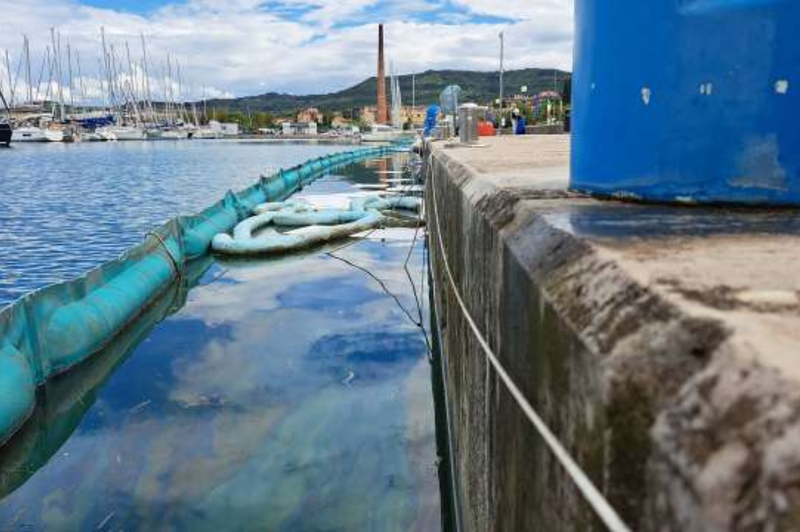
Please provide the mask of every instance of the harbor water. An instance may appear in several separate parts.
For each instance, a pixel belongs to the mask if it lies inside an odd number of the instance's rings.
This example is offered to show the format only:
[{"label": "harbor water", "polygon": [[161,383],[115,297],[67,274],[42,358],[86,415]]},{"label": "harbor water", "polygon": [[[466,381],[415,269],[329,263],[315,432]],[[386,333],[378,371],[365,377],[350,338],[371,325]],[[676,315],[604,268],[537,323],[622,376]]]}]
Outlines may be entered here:
[{"label": "harbor water", "polygon": [[29,291],[78,276],[142,241],[146,232],[176,215],[194,213],[220,199],[228,189],[238,190],[253,184],[260,174],[268,175],[280,168],[294,165],[327,153],[352,149],[348,146],[198,140],[186,142],[150,142],[17,144],[0,152],[0,308]]},{"label": "harbor water", "polygon": [[[39,391],[36,411],[20,432],[0,452],[0,528],[15,530],[156,530],[437,530],[440,526],[439,485],[429,355],[424,336],[413,320],[428,321],[428,304],[414,295],[427,291],[423,241],[412,227],[377,230],[328,255],[343,243],[279,258],[251,260],[207,259],[199,285],[187,292],[176,286],[90,361],[54,379]],[[136,242],[150,226],[178,212],[192,212],[218,198],[224,190],[250,184],[260,172],[295,163],[337,148],[194,143],[139,146],[119,144],[94,159],[116,160],[112,167],[131,169],[97,179],[112,190],[86,195],[80,213],[96,212],[109,235]],[[403,157],[352,166],[307,187],[301,195],[320,197],[357,192],[354,182],[376,183],[388,168],[399,168]],[[55,213],[49,228],[30,233],[32,240],[52,235],[51,255],[60,259],[77,229]],[[27,268],[2,257],[0,267],[19,269],[18,282],[6,285],[7,297],[45,280],[41,277],[26,278]],[[174,171],[158,170],[159,179],[138,170],[147,157],[188,161]],[[136,221],[124,220],[125,202],[147,203],[168,195],[169,206],[153,206]],[[87,242],[99,242],[94,261],[128,246],[93,233]],[[13,156],[47,159],[54,170],[73,156],[19,151]],[[60,275],[67,277],[85,271],[70,271],[66,257]],[[15,223],[25,226],[25,208]],[[69,178],[54,176],[68,189]],[[49,215],[36,211],[33,216],[40,221]],[[25,176],[24,165],[12,171]]]}]

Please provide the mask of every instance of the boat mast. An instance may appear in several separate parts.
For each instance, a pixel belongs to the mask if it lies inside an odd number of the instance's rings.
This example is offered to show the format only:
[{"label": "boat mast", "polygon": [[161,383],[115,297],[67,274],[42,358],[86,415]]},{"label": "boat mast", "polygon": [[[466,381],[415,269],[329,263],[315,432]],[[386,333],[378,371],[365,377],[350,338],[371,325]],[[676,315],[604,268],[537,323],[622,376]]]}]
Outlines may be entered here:
[{"label": "boat mast", "polygon": [[176,59],[176,64],[178,80],[178,94],[179,116],[180,120],[184,122],[188,122],[188,114],[185,109],[182,91],[182,78],[180,64]]},{"label": "boat mast", "polygon": [[84,81],[81,68],[80,55],[78,50],[76,50],[76,63],[79,83],[80,91],[80,100],[82,105],[86,105],[86,99],[87,101],[86,95]]},{"label": "boat mast", "polygon": [[144,76],[144,85],[145,95],[150,116],[150,120],[153,124],[155,121],[155,115],[153,107],[152,97],[150,85],[150,79],[148,59],[145,39],[143,33],[140,33],[143,58],[142,57]]},{"label": "boat mast", "polygon": [[[109,107],[106,109],[109,114],[112,112],[110,105],[109,94],[109,90],[106,79],[105,83],[102,74],[99,78],[100,88],[100,92],[106,96],[106,103],[109,103]],[[98,64],[99,72],[104,72],[104,68],[103,61],[99,58],[97,58]]]},{"label": "boat mast", "polygon": [[9,106],[3,94],[2,90],[0,90],[0,101],[2,101],[3,106],[5,110],[7,117],[10,121],[11,117],[11,111]]},{"label": "boat mast", "polygon": [[7,114],[10,116],[10,108],[2,92],[2,90],[0,90],[0,99],[2,102]]},{"label": "boat mast", "polygon": [[7,48],[5,51],[5,55],[6,69],[8,80],[10,105],[13,107],[14,103],[14,85],[12,79],[9,54]]},{"label": "boat mast", "polygon": [[51,26],[51,39],[54,52],[55,62],[55,74],[57,78],[58,90],[58,95],[60,111],[60,120],[63,121],[65,117],[64,112],[63,76],[62,74],[61,59],[60,32],[57,39],[55,29]]},{"label": "boat mast", "polygon": [[26,81],[28,96],[28,102],[33,105],[33,97],[32,78],[31,73],[30,54],[30,50],[29,41],[27,36],[23,35],[24,44],[24,48],[26,68]]},{"label": "boat mast", "polygon": [[114,89],[112,79],[110,60],[108,49],[106,43],[104,27],[101,25],[101,38],[103,54],[103,70],[106,76],[107,88],[107,99],[109,104],[109,108],[112,113],[116,110]]},{"label": "boat mast", "polygon": [[44,99],[46,103],[46,101],[50,100],[50,94],[52,89],[54,70],[54,58],[53,56],[54,52],[52,49],[48,54],[47,58],[48,66],[48,78],[47,82],[45,95]]},{"label": "boat mast", "polygon": [[43,81],[44,71],[46,66],[49,62],[49,44],[46,48],[45,53],[42,58],[42,62],[36,88],[35,98],[38,102],[40,93],[41,85]]},{"label": "boat mast", "polygon": [[204,85],[203,90],[203,118],[206,123],[208,123],[207,102],[207,97],[206,88]]},{"label": "boat mast", "polygon": [[168,84],[167,113],[168,121],[170,125],[174,125],[175,120],[174,113],[174,92],[173,88],[172,67],[171,58],[169,54],[167,54],[167,74]]},{"label": "boat mast", "polygon": [[162,111],[164,118],[164,123],[169,123],[169,110],[168,87],[167,82],[168,84],[167,70],[166,63],[162,60],[161,65],[163,84],[163,90],[164,96],[162,106]]},{"label": "boat mast", "polygon": [[72,56],[71,47],[69,41],[67,41],[67,50],[68,68],[69,90],[69,96],[71,112],[74,113],[75,106],[74,91],[74,83],[72,65]]},{"label": "boat mast", "polygon": [[125,43],[126,53],[128,64],[128,85],[136,123],[140,127],[142,122],[138,107],[138,103],[137,99],[133,64],[131,59],[129,46],[127,40]]}]

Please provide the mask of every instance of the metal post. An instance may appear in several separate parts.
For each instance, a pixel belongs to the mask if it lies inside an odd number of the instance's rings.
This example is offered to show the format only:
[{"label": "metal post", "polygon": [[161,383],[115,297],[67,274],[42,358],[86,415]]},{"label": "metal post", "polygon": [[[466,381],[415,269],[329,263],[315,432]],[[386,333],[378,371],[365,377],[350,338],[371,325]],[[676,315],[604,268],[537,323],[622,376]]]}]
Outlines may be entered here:
[{"label": "metal post", "polygon": [[500,42],[500,64],[499,85],[499,89],[500,109],[502,110],[504,103],[504,38],[504,33],[500,32],[499,36]]},{"label": "metal post", "polygon": [[416,106],[416,102],[415,85],[415,78],[416,74],[414,71],[412,74],[412,108],[413,110]]}]

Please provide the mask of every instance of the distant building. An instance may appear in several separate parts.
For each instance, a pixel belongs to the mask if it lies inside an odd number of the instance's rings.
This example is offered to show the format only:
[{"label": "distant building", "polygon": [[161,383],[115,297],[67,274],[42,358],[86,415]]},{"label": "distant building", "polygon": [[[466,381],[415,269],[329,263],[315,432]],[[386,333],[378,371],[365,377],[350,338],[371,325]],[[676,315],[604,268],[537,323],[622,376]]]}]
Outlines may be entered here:
[{"label": "distant building", "polygon": [[[424,106],[418,106],[414,107],[410,106],[404,106],[401,111],[402,123],[405,124],[410,123],[415,126],[424,124],[427,110]],[[368,125],[376,124],[377,120],[377,108],[374,106],[366,106],[361,109],[359,114],[361,122]]]},{"label": "distant building", "polygon": [[214,120],[210,120],[208,125],[213,132],[223,136],[235,136],[239,134],[239,123],[222,123]]},{"label": "distant building", "polygon": [[317,136],[317,122],[282,122],[282,132],[283,136]]},{"label": "distant building", "polygon": [[322,118],[322,114],[318,109],[314,107],[310,107],[301,111],[297,114],[296,121],[299,123],[312,123],[310,122],[319,123]]},{"label": "distant building", "polygon": [[427,109],[423,106],[418,106],[414,107],[408,106],[409,107],[403,107],[402,117],[403,115],[403,123],[409,123],[415,126],[420,126],[424,124],[427,112]]},{"label": "distant building", "polygon": [[351,125],[352,121],[344,118],[341,113],[336,113],[331,121],[331,127],[339,129],[347,127]]},{"label": "distant building", "polygon": [[377,106],[367,106],[360,109],[359,115],[360,121],[368,125],[376,124],[377,118]]}]

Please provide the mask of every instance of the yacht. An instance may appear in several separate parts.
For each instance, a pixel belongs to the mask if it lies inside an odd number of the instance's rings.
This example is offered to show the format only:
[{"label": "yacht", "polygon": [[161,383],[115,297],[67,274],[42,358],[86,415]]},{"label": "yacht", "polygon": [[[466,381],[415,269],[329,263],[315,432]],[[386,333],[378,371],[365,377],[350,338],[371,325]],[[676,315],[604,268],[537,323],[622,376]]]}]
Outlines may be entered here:
[{"label": "yacht", "polygon": [[168,140],[178,140],[190,138],[187,130],[183,128],[170,128],[161,131],[160,138]]},{"label": "yacht", "polygon": [[201,127],[196,130],[193,135],[193,138],[200,139],[217,139],[221,136],[219,132],[212,129],[208,127]]},{"label": "yacht", "polygon": [[13,134],[11,140],[14,142],[63,142],[64,138],[64,134],[63,130],[44,128],[36,126],[22,126],[13,130]]},{"label": "yacht", "polygon": [[402,130],[398,130],[391,126],[383,124],[373,124],[369,133],[362,134],[361,139],[362,142],[392,142],[404,136],[405,134]]},{"label": "yacht", "polygon": [[131,126],[116,126],[112,125],[99,128],[96,129],[95,132],[108,140],[114,139],[119,141],[138,140],[146,140],[146,135],[145,130],[139,127]]}]

